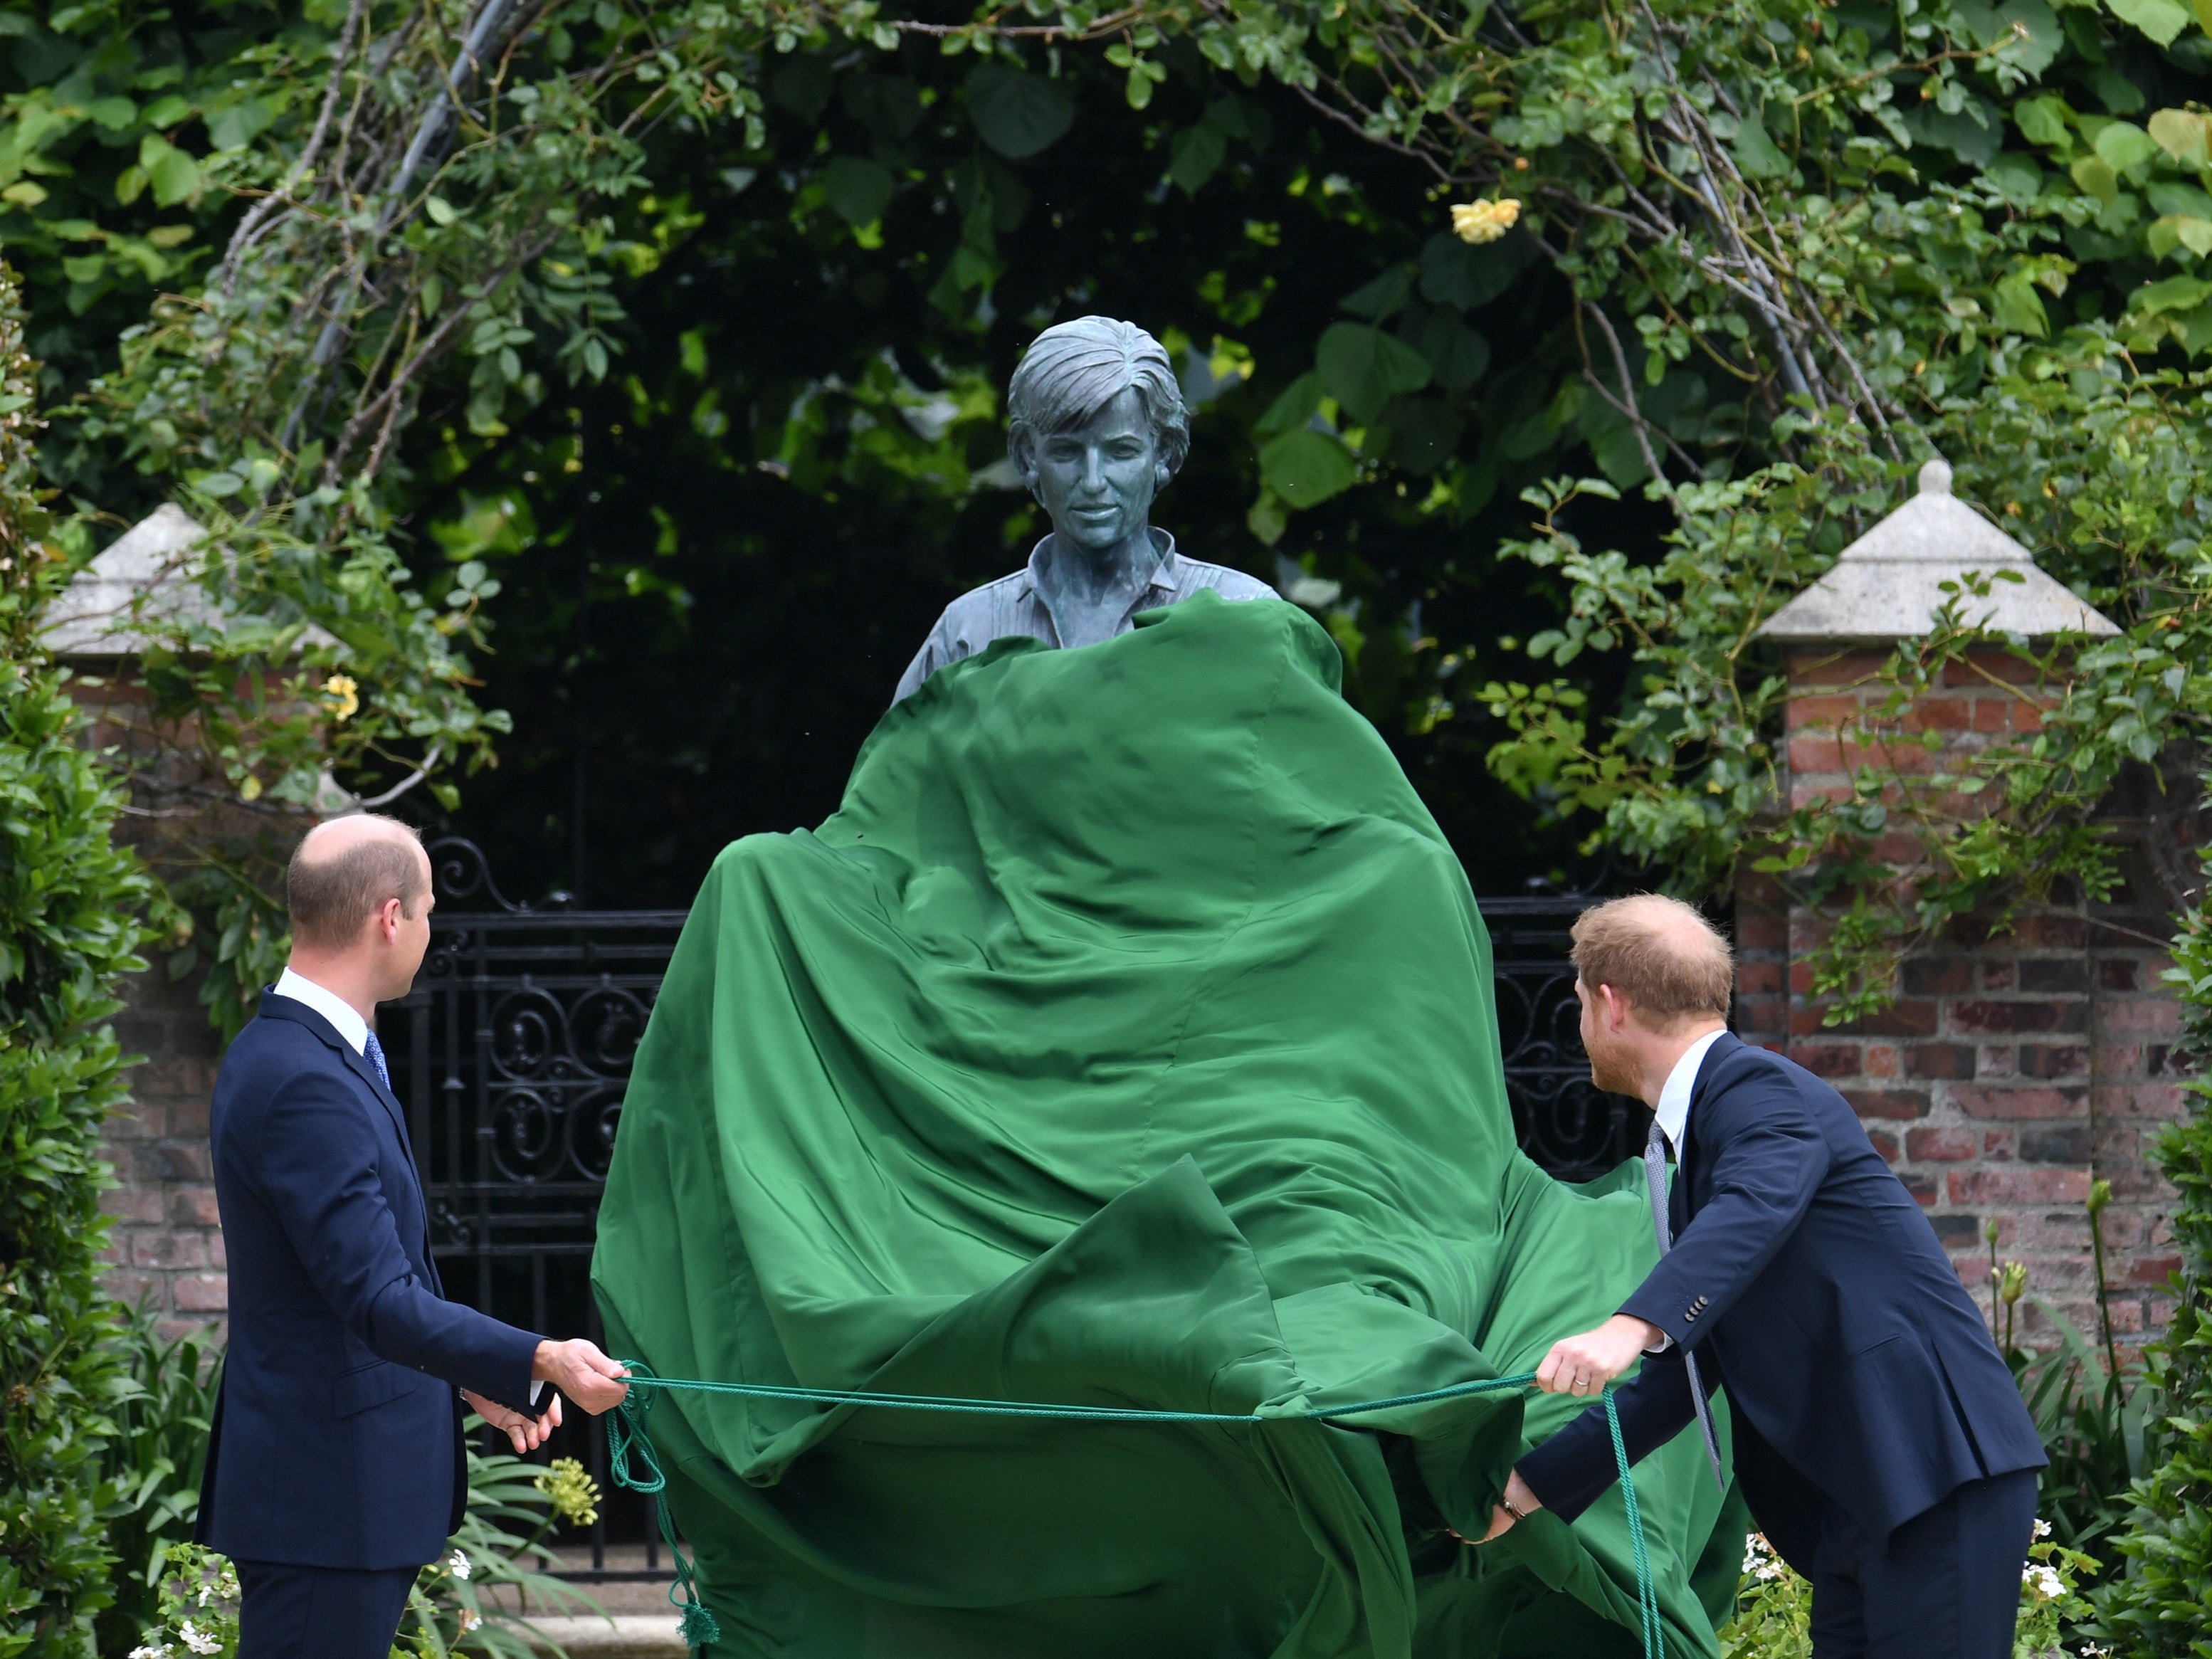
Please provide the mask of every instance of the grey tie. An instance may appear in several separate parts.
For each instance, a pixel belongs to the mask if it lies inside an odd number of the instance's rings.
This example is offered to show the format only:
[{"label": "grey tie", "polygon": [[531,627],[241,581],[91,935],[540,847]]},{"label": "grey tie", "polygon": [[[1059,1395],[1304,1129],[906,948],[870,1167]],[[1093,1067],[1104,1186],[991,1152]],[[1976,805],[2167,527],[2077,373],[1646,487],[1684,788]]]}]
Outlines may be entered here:
[{"label": "grey tie", "polygon": [[[1663,1257],[1671,1250],[1673,1242],[1668,1218],[1668,1182],[1665,1135],[1656,1121],[1650,1131],[1644,1153],[1647,1183],[1659,1254]],[[1724,1494],[1727,1487],[1708,1399],[1694,1355],[1685,1349],[1683,1355],[1698,1424],[1715,1478]]]}]

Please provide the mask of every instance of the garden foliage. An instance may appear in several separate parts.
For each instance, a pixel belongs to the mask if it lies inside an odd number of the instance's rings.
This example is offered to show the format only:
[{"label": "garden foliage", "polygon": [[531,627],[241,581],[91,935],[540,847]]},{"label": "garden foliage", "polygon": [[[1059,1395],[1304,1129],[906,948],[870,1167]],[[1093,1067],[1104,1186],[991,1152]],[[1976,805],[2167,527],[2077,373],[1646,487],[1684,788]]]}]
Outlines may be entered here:
[{"label": "garden foliage", "polygon": [[33,619],[64,568],[33,472],[34,387],[12,274],[0,269],[0,1655],[90,1656],[93,1620],[108,1601],[113,1488],[102,1479],[103,1443],[112,1436],[119,1368],[111,1348],[113,1310],[98,1289],[96,1261],[106,1229],[100,1211],[101,1121],[122,1101],[122,1057],[111,1026],[118,975],[137,967],[150,886],[131,854],[110,839],[120,808],[114,780],[81,742],[84,720],[33,637]]}]

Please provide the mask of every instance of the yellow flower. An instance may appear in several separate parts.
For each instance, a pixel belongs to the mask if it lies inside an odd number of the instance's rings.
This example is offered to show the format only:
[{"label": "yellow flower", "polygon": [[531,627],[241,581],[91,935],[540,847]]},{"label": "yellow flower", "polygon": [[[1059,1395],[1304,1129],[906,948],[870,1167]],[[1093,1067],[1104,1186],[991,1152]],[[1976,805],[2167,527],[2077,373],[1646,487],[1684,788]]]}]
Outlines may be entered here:
[{"label": "yellow flower", "polygon": [[1450,209],[1453,230],[1466,243],[1479,245],[1498,240],[1517,222],[1521,204],[1516,199],[1507,198],[1455,204]]},{"label": "yellow flower", "polygon": [[580,1462],[574,1458],[554,1459],[549,1468],[538,1474],[533,1481],[538,1490],[547,1498],[556,1516],[574,1525],[589,1526],[596,1521],[599,1491]]},{"label": "yellow flower", "polygon": [[333,719],[341,723],[356,713],[360,706],[357,683],[350,677],[342,674],[331,677],[325,683],[323,690],[325,696],[330,700]]}]

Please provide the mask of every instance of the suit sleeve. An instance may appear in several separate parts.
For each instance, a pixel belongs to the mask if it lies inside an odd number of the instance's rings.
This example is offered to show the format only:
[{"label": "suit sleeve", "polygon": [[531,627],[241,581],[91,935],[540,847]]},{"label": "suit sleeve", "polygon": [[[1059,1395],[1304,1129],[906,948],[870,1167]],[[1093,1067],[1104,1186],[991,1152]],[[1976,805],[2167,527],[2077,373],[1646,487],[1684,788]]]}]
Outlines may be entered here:
[{"label": "suit sleeve", "polygon": [[[1595,1404],[1517,1462],[1518,1473],[1545,1508],[1570,1522],[1581,1514],[1618,1479],[1618,1465],[1603,1408]],[[1671,1440],[1695,1419],[1686,1367],[1678,1348],[1644,1358],[1636,1376],[1616,1390],[1614,1399],[1628,1460],[1632,1466]]]},{"label": "suit sleeve", "polygon": [[337,1078],[309,1070],[286,1079],[266,1106],[252,1151],[258,1182],[310,1278],[338,1318],[382,1359],[410,1366],[517,1409],[527,1409],[532,1391],[531,1370],[538,1338],[433,1293],[418,1273],[403,1245],[377,1170],[377,1142],[357,1095]]},{"label": "suit sleeve", "polygon": [[1695,1140],[1711,1161],[1711,1195],[1681,1233],[1671,1250],[1620,1310],[1660,1328],[1678,1346],[1694,1347],[1771,1260],[1800,1224],[1829,1168],[1829,1152],[1808,1106],[1790,1079],[1779,1073],[1759,1072],[1700,1101]]}]

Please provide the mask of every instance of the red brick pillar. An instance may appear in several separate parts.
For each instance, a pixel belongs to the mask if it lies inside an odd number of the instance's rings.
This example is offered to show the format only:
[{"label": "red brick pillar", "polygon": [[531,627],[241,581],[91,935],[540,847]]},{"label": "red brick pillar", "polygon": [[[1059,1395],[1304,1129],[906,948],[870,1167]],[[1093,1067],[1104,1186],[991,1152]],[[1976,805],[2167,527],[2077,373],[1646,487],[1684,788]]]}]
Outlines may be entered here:
[{"label": "red brick pillar", "polygon": [[[1990,1305],[1988,1222],[1996,1221],[1999,1257],[2027,1265],[2029,1297],[2045,1297],[2094,1340],[2099,1328],[2096,1278],[2085,1200],[2095,1178],[2111,1181],[2114,1200],[2104,1214],[2108,1295],[2115,1334],[2133,1338],[2161,1322],[2164,1281],[2176,1266],[2169,1225],[2172,1194],[2150,1161],[2160,1128],[2182,1115],[2185,1097],[2172,1055],[2180,1006],[2160,981],[2171,919],[2143,871],[2107,903],[2090,904],[2067,894],[2021,912],[2008,932],[1983,924],[1958,927],[1905,962],[1894,1006],[1869,1018],[1831,1028],[1812,992],[1811,957],[1825,937],[1824,924],[1771,877],[1747,872],[1737,890],[1738,1030],[1832,1081],[1858,1112],[1872,1140],[1922,1204],[1978,1304]],[[1877,677],[1886,653],[1800,646],[1790,650],[1787,776],[1790,806],[1850,795],[1850,772],[1866,763],[1923,777],[2001,737],[2036,729],[2039,715],[2018,662],[1994,650],[1954,671],[1895,726],[1869,734],[1859,717],[1887,696]],[[1917,853],[1913,838],[1899,831],[1883,838],[1881,855],[1909,862]],[[2021,1330],[2034,1338],[2045,1324],[2022,1303]]]}]

